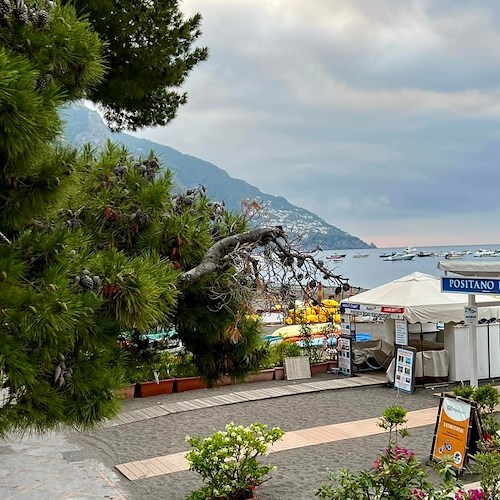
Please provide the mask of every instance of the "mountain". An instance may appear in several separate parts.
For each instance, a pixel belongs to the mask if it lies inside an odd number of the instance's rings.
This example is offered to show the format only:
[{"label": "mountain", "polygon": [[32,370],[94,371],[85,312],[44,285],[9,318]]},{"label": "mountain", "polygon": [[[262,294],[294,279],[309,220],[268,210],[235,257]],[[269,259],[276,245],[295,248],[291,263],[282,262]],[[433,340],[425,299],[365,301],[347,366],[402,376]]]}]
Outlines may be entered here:
[{"label": "mountain", "polygon": [[313,213],[289,203],[285,198],[264,193],[257,188],[242,180],[230,177],[227,172],[213,164],[195,157],[180,152],[170,147],[124,133],[111,133],[98,113],[83,106],[75,106],[64,110],[63,117],[66,122],[64,133],[64,139],[78,148],[87,142],[95,146],[103,144],[108,139],[124,144],[129,150],[138,155],[147,155],[152,149],[164,165],[168,166],[174,172],[179,189],[204,185],[211,198],[225,202],[226,207],[231,210],[241,210],[242,200],[250,201],[255,200],[264,207],[262,213],[268,224],[282,225],[289,234],[300,237],[303,248],[310,249],[320,246],[324,249],[347,249],[374,247],[360,239],[328,223]]}]

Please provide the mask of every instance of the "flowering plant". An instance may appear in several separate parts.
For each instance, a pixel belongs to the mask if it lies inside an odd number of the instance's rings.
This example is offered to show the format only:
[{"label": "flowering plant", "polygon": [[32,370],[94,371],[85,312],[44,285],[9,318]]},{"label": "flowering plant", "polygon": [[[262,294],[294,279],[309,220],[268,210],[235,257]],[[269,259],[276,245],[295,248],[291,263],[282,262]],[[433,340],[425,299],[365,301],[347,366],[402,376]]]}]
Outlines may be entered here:
[{"label": "flowering plant", "polygon": [[268,446],[281,438],[285,433],[279,428],[268,429],[267,425],[260,423],[254,423],[247,427],[238,426],[231,422],[227,424],[224,431],[219,431],[204,439],[198,436],[191,437],[187,436],[186,440],[193,449],[187,453],[186,457],[190,465],[190,469],[199,473],[207,484],[199,490],[192,493],[189,499],[194,500],[202,499],[219,500],[238,500],[247,498],[247,492],[262,484],[266,475],[274,469],[274,465],[261,465],[257,459],[258,455],[267,455]]},{"label": "flowering plant", "polygon": [[459,489],[455,494],[454,500],[485,500],[486,498],[484,491],[481,489],[473,489],[466,491],[462,489]]},{"label": "flowering plant", "polygon": [[406,421],[406,412],[403,408],[394,406],[386,409],[378,423],[378,425],[389,431],[389,443],[384,452],[377,456],[371,470],[353,473],[342,469],[339,474],[329,472],[330,483],[323,483],[316,492],[316,496],[324,500],[377,500],[381,499],[402,500],[434,500],[447,498],[447,494],[451,492],[456,484],[452,467],[450,463],[442,463],[438,472],[442,479],[442,483],[437,487],[429,480],[426,469],[420,462],[414,453],[396,443],[392,438],[398,435],[406,436],[409,432],[402,426]]}]

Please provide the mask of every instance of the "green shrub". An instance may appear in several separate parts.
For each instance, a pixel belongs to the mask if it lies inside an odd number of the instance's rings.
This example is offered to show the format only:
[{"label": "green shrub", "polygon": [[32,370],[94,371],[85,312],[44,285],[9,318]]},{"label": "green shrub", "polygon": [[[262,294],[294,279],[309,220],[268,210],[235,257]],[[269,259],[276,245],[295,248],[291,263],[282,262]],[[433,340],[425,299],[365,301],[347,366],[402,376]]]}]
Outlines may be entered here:
[{"label": "green shrub", "polygon": [[284,366],[284,358],[291,357],[300,356],[302,352],[300,345],[296,343],[288,343],[283,340],[270,346],[269,352],[270,362],[270,366]]},{"label": "green shrub", "polygon": [[204,439],[198,436],[186,437],[187,442],[193,449],[186,454],[191,469],[199,473],[206,485],[190,495],[189,500],[237,500],[246,498],[244,493],[262,484],[269,472],[274,469],[273,465],[261,465],[256,458],[267,453],[268,445],[280,439],[285,433],[279,428],[268,429],[267,425],[260,423],[253,423],[248,427],[238,426],[231,422],[227,424],[224,431],[219,431]]}]

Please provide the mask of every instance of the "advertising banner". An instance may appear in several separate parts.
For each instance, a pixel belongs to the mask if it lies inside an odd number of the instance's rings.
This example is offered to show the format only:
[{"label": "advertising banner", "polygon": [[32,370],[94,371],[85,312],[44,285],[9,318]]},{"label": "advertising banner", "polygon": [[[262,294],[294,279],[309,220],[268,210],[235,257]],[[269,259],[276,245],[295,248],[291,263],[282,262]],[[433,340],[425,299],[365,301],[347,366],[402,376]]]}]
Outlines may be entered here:
[{"label": "advertising banner", "polygon": [[338,342],[338,349],[337,347],[338,363],[339,373],[341,374],[350,376],[352,373],[351,338],[342,335]]},{"label": "advertising banner", "polygon": [[414,392],[415,382],[415,370],[416,350],[412,348],[397,348],[396,350],[394,384],[394,388],[411,394]]},{"label": "advertising banner", "polygon": [[351,336],[351,326],[350,315],[346,314],[342,314],[344,315],[341,315],[341,335],[347,336]]},{"label": "advertising banner", "polygon": [[471,432],[472,425],[477,423],[477,419],[475,414],[476,408],[469,402],[448,396],[442,396],[437,418],[435,435],[431,455],[431,459],[440,460],[446,455],[451,456],[453,461],[453,467],[460,471],[464,468],[466,462]]}]

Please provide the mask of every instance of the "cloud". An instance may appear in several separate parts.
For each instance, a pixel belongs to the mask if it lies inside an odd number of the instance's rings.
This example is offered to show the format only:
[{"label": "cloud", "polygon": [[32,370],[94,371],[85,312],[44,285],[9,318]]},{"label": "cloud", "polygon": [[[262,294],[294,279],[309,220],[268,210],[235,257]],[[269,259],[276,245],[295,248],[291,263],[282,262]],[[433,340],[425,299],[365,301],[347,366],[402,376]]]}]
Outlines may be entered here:
[{"label": "cloud", "polygon": [[181,5],[188,15],[200,10],[204,18],[202,42],[210,47],[210,59],[194,70],[186,85],[190,100],[170,127],[144,131],[140,134],[217,164],[233,176],[241,178],[274,195],[283,195],[295,204],[315,212],[329,222],[366,240],[408,243],[405,221],[411,224],[415,237],[437,243],[464,230],[461,220],[473,220],[466,242],[500,241],[500,228],[493,223],[500,175],[497,165],[500,149],[500,5],[490,1],[433,0],[313,0],[184,0]]}]

